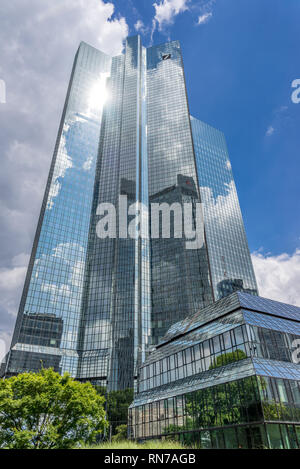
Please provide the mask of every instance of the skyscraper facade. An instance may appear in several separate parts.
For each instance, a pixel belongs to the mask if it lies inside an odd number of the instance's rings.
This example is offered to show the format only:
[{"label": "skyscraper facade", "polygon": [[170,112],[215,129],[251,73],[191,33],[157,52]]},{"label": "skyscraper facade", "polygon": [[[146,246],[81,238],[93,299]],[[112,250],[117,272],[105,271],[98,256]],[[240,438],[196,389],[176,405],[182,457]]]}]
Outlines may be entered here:
[{"label": "skyscraper facade", "polygon": [[211,275],[212,288],[215,301],[236,291],[243,290],[249,293],[257,293],[257,288],[242,217],[224,135],[222,132],[197,119],[191,117],[191,121],[196,163],[198,173],[200,193],[203,205],[207,246]]},{"label": "skyscraper facade", "polygon": [[[69,371],[72,376],[116,389],[132,387],[140,365],[144,362],[149,351],[164,335],[170,326],[233,291],[243,289],[256,295],[257,288],[225,141],[222,133],[190,116],[180,45],[177,41],[147,48],[143,47],[139,36],[127,38],[124,54],[112,58],[84,43],[80,45],[75,61],[23,293],[11,348],[4,367],[6,375],[37,369],[42,365],[52,366],[60,372]],[[193,249],[187,249],[187,234],[179,238],[175,232],[176,218],[175,207],[191,204],[191,220],[195,224],[196,205],[202,203],[201,229],[204,239]],[[153,204],[159,205],[159,214],[169,207],[170,236],[165,238],[153,228]],[[109,211],[109,205],[116,208],[115,236],[99,237],[97,228],[102,216]],[[132,229],[135,235],[127,236]]]},{"label": "skyscraper facade", "polygon": [[48,179],[37,228],[12,342],[6,365],[6,373],[13,374],[26,370],[38,370],[43,362],[44,367],[53,366],[56,371],[69,371],[74,377],[77,373],[78,361],[78,339],[83,283],[96,162],[103,104],[101,97],[110,68],[111,58],[90,46],[82,42],[76,55]]}]

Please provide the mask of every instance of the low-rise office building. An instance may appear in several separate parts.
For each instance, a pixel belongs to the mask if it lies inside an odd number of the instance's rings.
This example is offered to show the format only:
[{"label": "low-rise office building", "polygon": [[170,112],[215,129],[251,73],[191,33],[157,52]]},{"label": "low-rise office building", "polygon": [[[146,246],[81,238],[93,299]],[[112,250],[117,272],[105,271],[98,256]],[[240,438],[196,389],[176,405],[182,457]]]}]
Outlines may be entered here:
[{"label": "low-rise office building", "polygon": [[297,350],[300,345],[300,308],[240,292],[236,292],[171,327],[163,339],[152,352],[140,370],[138,393],[129,410],[129,433],[131,438],[139,440],[158,438],[178,439],[189,446],[204,448],[300,448],[300,367]]}]

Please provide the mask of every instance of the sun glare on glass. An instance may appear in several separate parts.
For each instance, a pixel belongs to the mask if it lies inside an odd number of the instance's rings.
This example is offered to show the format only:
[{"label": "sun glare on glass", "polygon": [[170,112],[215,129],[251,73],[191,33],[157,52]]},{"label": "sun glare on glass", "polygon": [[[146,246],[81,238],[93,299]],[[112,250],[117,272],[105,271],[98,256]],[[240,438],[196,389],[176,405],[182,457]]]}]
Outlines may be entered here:
[{"label": "sun glare on glass", "polygon": [[88,113],[95,113],[102,112],[103,108],[105,104],[109,98],[109,94],[107,86],[107,80],[108,74],[102,74],[100,78],[94,83],[89,92],[88,99]]}]

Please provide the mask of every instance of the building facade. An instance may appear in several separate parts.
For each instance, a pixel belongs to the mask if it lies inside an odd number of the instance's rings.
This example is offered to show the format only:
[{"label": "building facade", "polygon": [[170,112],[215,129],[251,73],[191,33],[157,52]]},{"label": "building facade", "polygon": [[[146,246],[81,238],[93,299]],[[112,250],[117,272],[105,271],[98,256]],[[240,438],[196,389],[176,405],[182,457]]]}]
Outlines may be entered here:
[{"label": "building facade", "polygon": [[47,183],[22,296],[10,351],[6,358],[5,371],[6,376],[24,371],[40,369],[41,363],[46,367],[52,366],[56,371],[63,372],[67,371],[76,377],[78,365],[78,343],[83,285],[95,172],[103,106],[103,101],[94,98],[102,94],[111,64],[111,58],[85,43],[81,43],[75,58],[70,81]]},{"label": "building facade", "polygon": [[[124,54],[111,58],[84,43],[80,45],[75,61],[34,244],[11,348],[4,367],[6,375],[38,369],[41,361],[50,364],[54,355],[53,367],[61,372],[68,371],[76,378],[117,389],[132,387],[140,366],[145,360],[151,348],[160,341],[172,324],[197,312],[219,298],[240,289],[257,294],[257,288],[234,183],[223,134],[190,116],[181,51],[178,40],[148,48],[143,47],[139,36],[127,38]],[[191,250],[186,247],[186,234],[180,240],[175,234],[175,212],[170,211],[172,233],[168,239],[153,234],[151,204],[179,205],[191,204],[193,224],[196,205],[201,203],[203,214],[200,229],[204,234],[202,244]],[[112,204],[116,211],[115,236],[102,238],[97,236],[102,204]],[[139,236],[136,225],[136,236],[127,236],[138,210],[140,217],[139,229],[147,236]],[[126,223],[120,222],[120,213],[128,215]],[[57,320],[61,339],[57,339]],[[28,317],[34,326],[28,329]]]},{"label": "building facade", "polygon": [[172,326],[164,338],[141,367],[138,390],[129,412],[129,423],[130,437],[139,440],[162,438],[178,439],[187,445],[205,449],[257,448],[290,449],[300,448],[300,367],[299,363],[300,329],[300,308],[268,300],[242,292],[237,292],[205,308],[199,313]]},{"label": "building facade", "polygon": [[198,175],[201,200],[203,204],[206,239],[214,300],[217,300],[239,290],[257,294],[257,288],[243,221],[224,135],[222,132],[192,117],[191,122],[196,163]]}]

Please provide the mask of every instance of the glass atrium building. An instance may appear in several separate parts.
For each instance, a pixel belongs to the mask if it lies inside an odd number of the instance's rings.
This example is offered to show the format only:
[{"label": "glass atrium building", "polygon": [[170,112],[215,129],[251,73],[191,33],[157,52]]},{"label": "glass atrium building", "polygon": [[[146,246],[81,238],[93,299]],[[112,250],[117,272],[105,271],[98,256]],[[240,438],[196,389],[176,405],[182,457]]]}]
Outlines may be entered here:
[{"label": "glass atrium building", "polygon": [[205,308],[200,312],[172,326],[141,367],[137,393],[129,411],[129,429],[131,438],[141,440],[156,438],[166,438],[177,439],[188,445],[201,448],[254,448],[291,449],[300,448],[300,367],[298,358],[300,354],[300,308],[265,299],[242,292],[237,292]]},{"label": "glass atrium building", "polygon": [[[173,324],[194,314],[219,299],[239,289],[257,295],[257,288],[235,186],[223,133],[190,116],[180,44],[176,41],[147,48],[143,47],[139,36],[127,38],[123,55],[111,57],[84,43],[80,45],[75,60],[26,279],[11,348],[1,369],[6,376],[29,370],[38,370],[42,363],[62,373],[68,371],[72,376],[114,389],[132,388],[140,366],[145,360],[151,348],[159,342]],[[202,243],[193,250],[187,249],[185,237],[179,239],[173,230],[175,213],[171,216],[172,233],[169,239],[154,236],[151,221],[151,204],[180,205],[189,204],[193,207],[202,202],[203,218],[200,228],[204,234]],[[113,204],[117,213],[116,236],[102,239],[97,236],[100,204]],[[127,232],[137,209],[131,212],[134,203],[140,204],[140,227],[147,236],[128,237]],[[129,211],[126,226],[119,222],[119,214]]]}]

